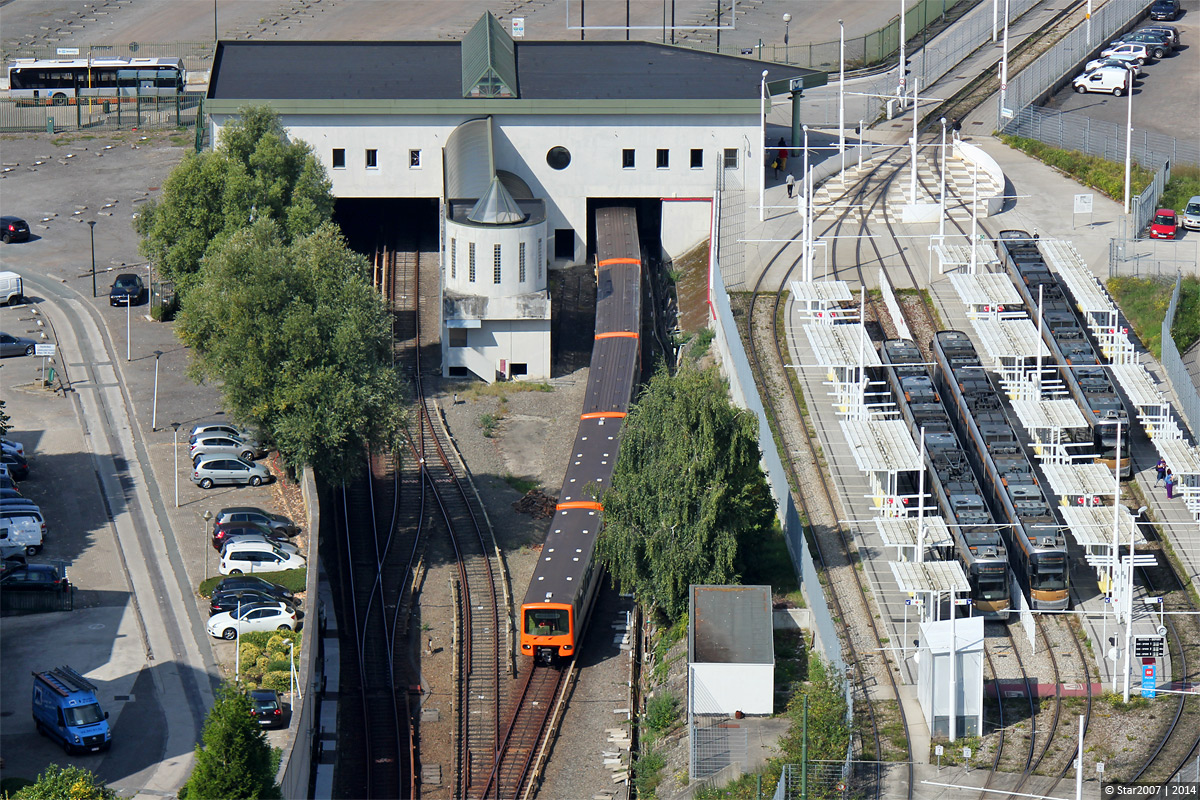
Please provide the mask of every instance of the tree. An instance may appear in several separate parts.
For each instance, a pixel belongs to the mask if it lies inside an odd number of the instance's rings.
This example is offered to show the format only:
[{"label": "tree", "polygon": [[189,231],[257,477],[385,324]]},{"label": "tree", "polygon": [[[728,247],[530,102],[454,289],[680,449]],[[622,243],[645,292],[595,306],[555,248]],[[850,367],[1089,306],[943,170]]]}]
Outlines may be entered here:
[{"label": "tree", "polygon": [[274,780],[277,762],[265,735],[252,713],[252,706],[248,696],[237,687],[227,683],[218,688],[216,701],[207,718],[203,735],[203,744],[196,747],[196,764],[185,788],[188,800],[231,800],[245,798],[282,798],[281,792]]},{"label": "tree", "polygon": [[61,767],[56,764],[50,764],[34,784],[24,787],[12,795],[13,800],[114,800],[119,796],[104,784],[91,771],[75,766]]},{"label": "tree", "polygon": [[11,418],[6,409],[6,401],[0,399],[0,435],[7,435],[11,428]]},{"label": "tree", "polygon": [[290,142],[277,116],[268,106],[241,108],[240,118],[221,130],[220,147],[212,152],[187,155],[166,180],[161,198],[146,205],[134,224],[142,237],[141,253],[158,265],[163,276],[176,282],[176,292],[183,298],[196,281],[204,256],[220,248],[229,236],[260,218],[277,221],[285,243],[304,237],[332,218],[333,198],[326,172],[306,142]]},{"label": "tree", "polygon": [[275,220],[263,219],[236,233],[207,257],[203,277],[184,299],[178,318],[180,338],[196,350],[190,369],[196,379],[220,380],[226,406],[235,418],[259,426],[292,468],[310,464],[324,480],[338,482],[355,474],[364,464],[363,452],[373,444],[386,442],[399,426],[402,384],[392,364],[390,330],[386,306],[370,284],[367,260],[349,250],[332,222],[290,245]]},{"label": "tree", "polygon": [[749,552],[772,528],[775,507],[760,466],[756,418],[730,405],[726,387],[714,369],[701,370],[688,366],[673,377],[661,367],[631,409],[622,429],[620,449],[611,487],[603,493],[604,525],[596,550],[624,592],[630,590],[674,620],[687,611],[689,584],[726,584],[738,581]]}]

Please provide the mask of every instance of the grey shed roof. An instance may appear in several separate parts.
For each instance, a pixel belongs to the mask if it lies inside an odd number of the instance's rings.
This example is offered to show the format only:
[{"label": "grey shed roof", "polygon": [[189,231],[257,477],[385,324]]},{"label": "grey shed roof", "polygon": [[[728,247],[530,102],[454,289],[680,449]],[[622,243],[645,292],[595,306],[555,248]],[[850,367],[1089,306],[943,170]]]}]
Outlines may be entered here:
[{"label": "grey shed roof", "polygon": [[462,41],[462,96],[507,97],[518,97],[514,42],[499,21],[489,11],[484,14]]},{"label": "grey shed roof", "polygon": [[[207,97],[221,101],[451,101],[464,102],[463,85],[465,63],[461,42],[445,41],[379,42],[219,41]],[[667,101],[671,100],[746,101],[757,107],[761,72],[766,67],[772,78],[800,77],[809,86],[825,85],[825,74],[812,70],[648,42],[521,42],[515,44],[515,81],[519,83],[519,97],[492,99],[499,104],[519,104],[524,101],[573,100]]]},{"label": "grey shed roof", "polygon": [[771,586],[761,585],[752,586],[738,585],[720,586],[708,585],[692,585],[690,589],[689,646],[689,663],[774,664]]}]

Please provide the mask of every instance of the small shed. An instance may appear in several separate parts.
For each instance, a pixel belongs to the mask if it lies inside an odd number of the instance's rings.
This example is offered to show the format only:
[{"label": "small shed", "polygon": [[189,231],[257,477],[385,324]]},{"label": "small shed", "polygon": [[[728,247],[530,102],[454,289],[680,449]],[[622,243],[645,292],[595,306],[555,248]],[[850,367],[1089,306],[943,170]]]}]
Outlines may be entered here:
[{"label": "small shed", "polygon": [[689,618],[689,706],[692,715],[769,715],[773,713],[774,685],[773,618],[770,586],[726,585],[694,585],[690,587]]},{"label": "small shed", "polygon": [[[951,741],[968,736],[981,736],[983,732],[983,691],[984,621],[982,616],[921,623],[920,628],[920,649],[918,653],[918,698],[928,727],[935,738],[946,737]],[[953,713],[955,724],[951,731],[950,718]]]}]

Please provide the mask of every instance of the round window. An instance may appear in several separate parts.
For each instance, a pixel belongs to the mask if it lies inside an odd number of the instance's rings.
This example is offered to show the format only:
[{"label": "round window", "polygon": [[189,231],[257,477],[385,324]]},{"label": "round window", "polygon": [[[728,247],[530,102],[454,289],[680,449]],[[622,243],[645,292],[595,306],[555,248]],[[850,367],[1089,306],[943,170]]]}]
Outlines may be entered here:
[{"label": "round window", "polygon": [[567,149],[561,146],[555,146],[548,151],[546,158],[548,165],[557,170],[565,169],[570,164],[571,158],[571,154]]}]

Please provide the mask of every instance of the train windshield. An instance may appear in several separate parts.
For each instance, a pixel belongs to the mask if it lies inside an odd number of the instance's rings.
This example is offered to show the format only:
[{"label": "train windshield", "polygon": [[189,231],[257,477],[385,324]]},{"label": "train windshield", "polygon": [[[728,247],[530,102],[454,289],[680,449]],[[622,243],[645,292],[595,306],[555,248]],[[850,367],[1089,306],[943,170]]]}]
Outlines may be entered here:
[{"label": "train windshield", "polygon": [[1031,571],[1031,589],[1038,591],[1061,591],[1067,589],[1065,566],[1061,564],[1040,564],[1033,567]]},{"label": "train windshield", "polygon": [[980,575],[977,586],[977,599],[988,601],[1005,600],[1008,596],[1008,588],[1003,572],[996,575]]},{"label": "train windshield", "polygon": [[545,636],[561,636],[569,633],[569,611],[565,609],[530,609],[525,612],[525,623],[524,627],[526,635]]}]

